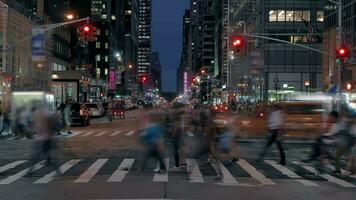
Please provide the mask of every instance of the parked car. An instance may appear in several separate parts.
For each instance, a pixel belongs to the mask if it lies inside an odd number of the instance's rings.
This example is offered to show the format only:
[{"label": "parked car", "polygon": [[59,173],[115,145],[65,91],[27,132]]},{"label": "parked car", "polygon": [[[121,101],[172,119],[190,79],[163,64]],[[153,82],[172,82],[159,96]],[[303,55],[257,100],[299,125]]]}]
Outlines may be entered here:
[{"label": "parked car", "polygon": [[85,106],[88,107],[89,111],[89,116],[92,117],[100,117],[104,115],[104,106],[103,108],[102,104],[98,103],[86,103]]},{"label": "parked car", "polygon": [[212,110],[213,113],[224,113],[228,111],[228,106],[225,104],[215,104],[217,105],[213,105],[211,110]]},{"label": "parked car", "polygon": [[71,118],[72,124],[78,124],[78,123],[82,125],[83,126],[89,125],[90,124],[89,113],[88,109],[84,104],[80,103],[72,103],[70,104],[71,112]]}]

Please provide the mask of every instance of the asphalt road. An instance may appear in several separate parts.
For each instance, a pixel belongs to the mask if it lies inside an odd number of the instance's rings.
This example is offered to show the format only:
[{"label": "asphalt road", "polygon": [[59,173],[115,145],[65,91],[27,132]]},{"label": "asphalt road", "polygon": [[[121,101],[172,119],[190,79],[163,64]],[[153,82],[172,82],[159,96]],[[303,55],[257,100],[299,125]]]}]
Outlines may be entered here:
[{"label": "asphalt road", "polygon": [[[346,200],[354,199],[356,195],[356,176],[347,175],[331,176],[332,166],[328,169],[326,174],[315,174],[313,166],[299,162],[310,152],[310,145],[302,142],[285,144],[287,159],[287,166],[277,165],[278,153],[273,147],[263,163],[256,162],[256,157],[264,144],[263,140],[236,143],[239,154],[240,160],[228,166],[220,165],[224,176],[223,180],[216,180],[217,172],[213,165],[207,162],[205,157],[194,159],[189,156],[197,148],[197,136],[190,133],[185,134],[186,151],[188,155],[185,161],[193,169],[193,173],[188,175],[185,168],[161,174],[156,174],[152,171],[157,165],[157,161],[150,159],[143,171],[137,171],[141,159],[144,154],[144,148],[139,142],[139,134],[146,121],[145,112],[135,110],[128,113],[126,119],[118,120],[108,124],[105,118],[92,119],[90,127],[72,127],[73,134],[69,135],[64,133],[56,138],[56,148],[52,154],[63,175],[55,176],[55,167],[38,164],[32,178],[25,175],[31,164],[28,160],[31,158],[36,140],[16,140],[9,138],[0,140],[0,199],[8,200],[17,199],[138,199],[249,199],[277,200],[281,199],[296,200],[304,199],[323,200],[333,199]],[[165,154],[166,161],[171,168],[174,162],[168,144]],[[219,116],[223,119],[228,116]]]}]

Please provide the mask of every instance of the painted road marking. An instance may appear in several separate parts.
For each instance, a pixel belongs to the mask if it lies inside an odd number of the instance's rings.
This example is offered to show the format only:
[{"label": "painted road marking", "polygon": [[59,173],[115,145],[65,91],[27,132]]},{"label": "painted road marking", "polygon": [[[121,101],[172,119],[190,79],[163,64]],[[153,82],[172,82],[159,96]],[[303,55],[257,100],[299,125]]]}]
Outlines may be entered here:
[{"label": "painted road marking", "polygon": [[94,132],[92,131],[90,131],[86,133],[80,136],[80,137],[84,137],[94,134]]},{"label": "painted road marking", "polygon": [[194,137],[194,134],[193,133],[188,131],[187,134],[189,137]]},{"label": "painted road marking", "polygon": [[125,134],[125,136],[129,136],[134,135],[132,134],[136,131],[129,131],[129,132]]},{"label": "painted road marking", "polygon": [[239,165],[248,173],[255,179],[259,181],[261,184],[268,185],[276,185],[276,183],[272,181],[273,180],[267,178],[262,174],[258,171],[257,172],[256,168],[251,165],[246,161],[243,159],[238,159],[240,160],[235,162]]},{"label": "painted road marking", "polygon": [[91,165],[79,178],[74,181],[74,183],[86,183],[90,181],[96,174],[100,169],[108,160],[109,159],[99,159]]},{"label": "painted road marking", "polygon": [[[211,163],[211,164],[219,176],[218,167],[219,167],[221,172],[222,177],[220,178],[222,178],[222,182],[225,184],[237,184],[238,182],[234,177],[225,167],[220,161],[217,161],[217,164],[216,164]],[[215,165],[219,165],[217,166]]]},{"label": "painted road marking", "polygon": [[2,173],[10,169],[14,168],[19,165],[26,162],[26,160],[18,160],[20,161],[16,161],[5,165],[1,167],[0,168],[0,173]]},{"label": "painted road marking", "polygon": [[115,136],[121,133],[123,131],[115,131],[114,133],[109,136]]},{"label": "painted road marking", "polygon": [[197,161],[194,159],[186,159],[187,166],[187,170],[189,173],[189,182],[202,183],[204,182],[203,176],[199,168]]},{"label": "painted road marking", "polygon": [[123,160],[118,168],[112,175],[108,180],[107,182],[121,182],[125,177],[131,169],[134,163],[134,160],[136,160],[131,158],[129,159],[125,159]]},{"label": "painted road marking", "polygon": [[318,187],[319,185],[311,181],[304,179],[300,176],[295,173],[289,169],[283,166],[278,164],[275,161],[269,160],[264,161],[279,171],[283,174],[289,177],[290,178],[295,179],[299,182],[306,186],[313,186]]},{"label": "painted road marking", "polygon": [[[356,188],[356,186],[341,179],[335,177],[328,174],[320,174],[318,175],[324,178],[330,182],[332,182],[343,187],[354,188]],[[315,168],[310,166],[302,165],[302,163],[297,161],[295,161],[291,162],[298,165],[299,164],[305,169],[313,173],[317,174],[318,172]]]},{"label": "painted road marking", "polygon": [[[342,169],[341,168],[341,172],[342,174],[356,179],[356,175],[355,175],[349,174],[351,173],[346,170]],[[329,164],[327,165],[326,165],[329,169],[334,170],[335,170],[335,167],[333,165]]]},{"label": "painted road marking", "polygon": [[[23,177],[29,172],[30,168],[30,167],[27,168],[21,171],[16,174],[10,176],[0,181],[0,185],[9,184]],[[43,161],[40,162],[34,165],[33,170],[34,171],[35,171],[43,167],[44,165],[42,163]]]},{"label": "painted road marking", "polygon": [[[169,169],[169,158],[168,158],[164,159],[164,160],[166,167],[166,171],[165,171],[161,173],[155,173],[153,178],[153,182],[168,182],[168,176],[167,169]],[[157,164],[157,168],[160,168],[159,161]]]},{"label": "painted road marking", "polygon": [[[60,165],[59,172],[62,174],[69,170],[73,166],[81,161],[81,159],[74,159],[64,163],[61,167]],[[38,184],[42,184],[51,182],[54,178],[54,177],[57,173],[57,171],[52,171],[52,172],[48,174],[34,182],[34,183]]]},{"label": "painted road marking", "polygon": [[102,136],[103,135],[107,133],[108,132],[105,131],[101,132],[94,136],[97,137]]}]

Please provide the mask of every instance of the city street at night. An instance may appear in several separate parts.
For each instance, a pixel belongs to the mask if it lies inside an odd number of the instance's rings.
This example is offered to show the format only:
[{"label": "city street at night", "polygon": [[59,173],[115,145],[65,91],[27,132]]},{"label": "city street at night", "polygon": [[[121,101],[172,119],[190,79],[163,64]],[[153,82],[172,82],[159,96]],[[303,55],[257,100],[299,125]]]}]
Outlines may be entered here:
[{"label": "city street at night", "polygon": [[356,0],[0,0],[0,200],[287,200],[356,200]]}]

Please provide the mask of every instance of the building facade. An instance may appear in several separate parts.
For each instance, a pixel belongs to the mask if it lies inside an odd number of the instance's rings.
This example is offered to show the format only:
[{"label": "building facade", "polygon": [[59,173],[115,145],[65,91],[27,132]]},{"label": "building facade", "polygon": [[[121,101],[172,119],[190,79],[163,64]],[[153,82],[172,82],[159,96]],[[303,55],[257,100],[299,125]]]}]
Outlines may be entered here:
[{"label": "building facade", "polygon": [[271,1],[256,0],[252,1],[240,1],[235,21],[238,22],[243,22],[245,31],[251,34],[256,34],[268,37],[273,39],[259,39],[248,37],[245,38],[245,43],[238,55],[238,66],[232,66],[238,68],[238,86],[240,95],[255,101],[260,100],[281,100],[285,94],[314,91],[320,91],[322,88],[322,55],[317,52],[304,48],[289,44],[276,41],[279,40],[302,45],[320,50],[322,49],[322,42],[319,36],[323,28],[323,18],[324,1],[310,1],[306,2],[301,0],[285,0]]},{"label": "building facade", "polygon": [[151,73],[151,22],[152,8],[152,4],[151,0],[138,0],[139,13],[138,16],[138,55],[137,72],[138,76],[145,75],[150,75]]}]

